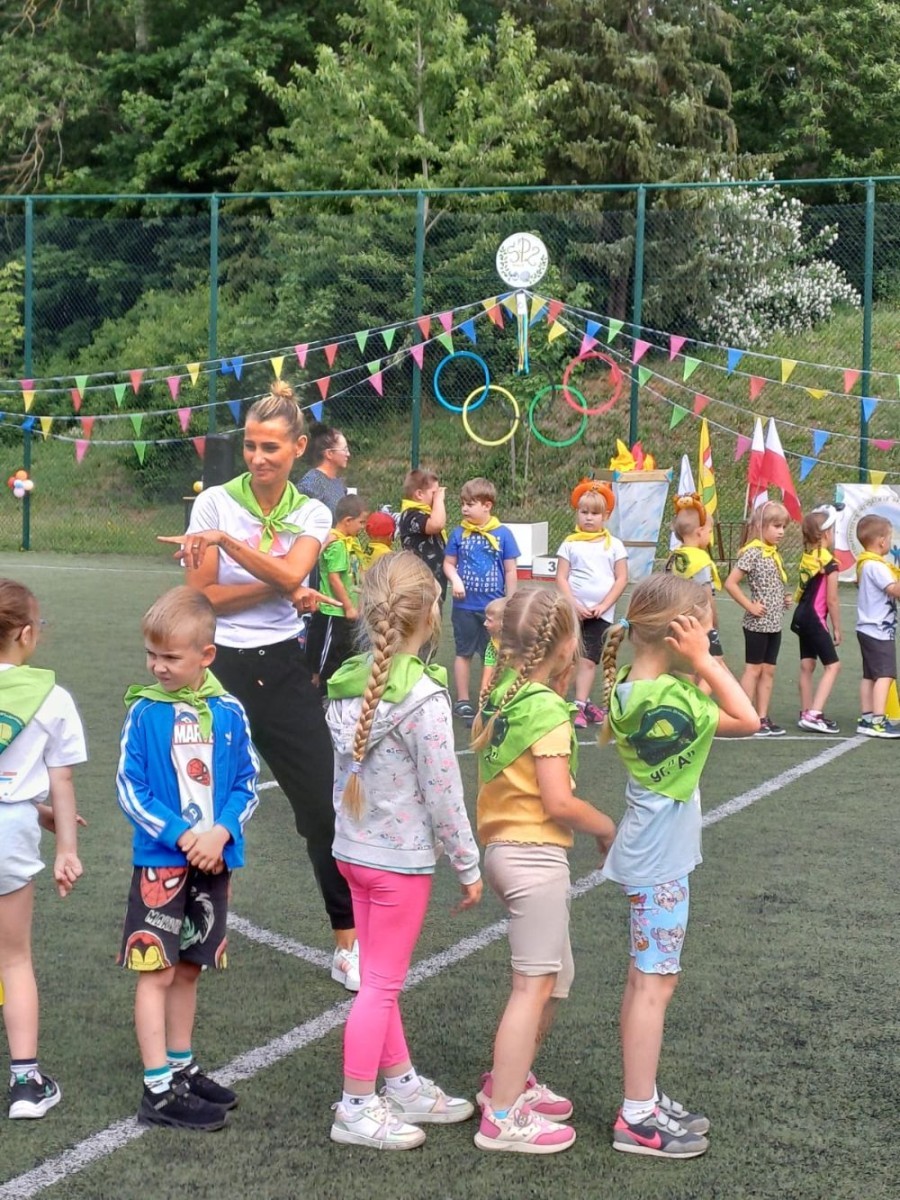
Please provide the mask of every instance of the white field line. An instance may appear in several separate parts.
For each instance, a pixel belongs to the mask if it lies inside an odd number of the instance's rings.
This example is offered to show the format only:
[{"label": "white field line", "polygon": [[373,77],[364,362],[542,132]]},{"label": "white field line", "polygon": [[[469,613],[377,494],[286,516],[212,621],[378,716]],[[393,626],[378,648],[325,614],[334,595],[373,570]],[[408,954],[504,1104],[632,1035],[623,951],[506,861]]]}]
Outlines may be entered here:
[{"label": "white field line", "polygon": [[332,954],[309,946],[284,935],[279,934],[258,926],[231,911],[227,918],[228,929],[238,933],[249,940],[256,942],[286,954],[291,955],[318,967],[330,969],[332,961]]},{"label": "white field line", "polygon": [[176,566],[169,570],[158,568],[132,568],[97,566],[66,566],[51,564],[34,563],[20,557],[16,559],[16,570],[47,570],[56,572],[73,572],[100,573],[153,575],[180,576],[180,569]]},{"label": "white field line", "polygon": [[[0,1200],[26,1200],[124,1147],[144,1134],[148,1130],[129,1117],[112,1124],[38,1166],[0,1185]],[[249,1050],[215,1073],[214,1077],[226,1086],[249,1078],[322,1038],[342,1024],[353,1001],[347,999],[336,1004],[310,1020],[256,1048]],[[703,816],[703,826],[710,826],[746,808],[865,743],[868,739],[858,736],[828,748],[802,763],[788,769],[762,784],[728,800]],[[503,937],[507,922],[498,921],[411,968],[406,985],[407,989],[424,982]],[[572,894],[576,899],[595,889],[604,879],[598,870],[573,883]],[[286,945],[292,940],[271,934],[273,948],[295,955]],[[297,956],[305,959],[308,948],[294,943],[305,952]]]}]

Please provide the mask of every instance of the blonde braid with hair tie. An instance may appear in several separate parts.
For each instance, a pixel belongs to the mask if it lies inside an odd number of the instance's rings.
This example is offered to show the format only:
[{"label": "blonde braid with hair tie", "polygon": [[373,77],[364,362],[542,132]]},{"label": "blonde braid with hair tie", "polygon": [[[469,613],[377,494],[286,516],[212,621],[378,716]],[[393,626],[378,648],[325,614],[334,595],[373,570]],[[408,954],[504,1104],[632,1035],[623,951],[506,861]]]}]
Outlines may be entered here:
[{"label": "blonde braid with hair tie", "polygon": [[378,703],[387,684],[392,659],[402,638],[391,622],[389,612],[375,611],[370,632],[373,654],[372,668],[363,694],[361,710],[355,731],[352,754],[353,760],[341,802],[356,820],[361,814],[365,803],[361,779],[361,769]]}]

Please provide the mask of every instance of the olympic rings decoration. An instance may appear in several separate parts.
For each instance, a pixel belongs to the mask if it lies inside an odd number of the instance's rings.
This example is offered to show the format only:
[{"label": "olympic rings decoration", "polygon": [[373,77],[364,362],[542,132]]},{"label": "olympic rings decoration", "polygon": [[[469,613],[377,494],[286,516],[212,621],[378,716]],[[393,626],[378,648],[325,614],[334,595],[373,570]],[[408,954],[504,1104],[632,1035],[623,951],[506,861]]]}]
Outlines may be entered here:
[{"label": "olympic rings decoration", "polygon": [[[562,448],[572,445],[582,437],[588,425],[588,407],[587,402],[582,393],[573,387],[566,388],[559,384],[551,384],[540,389],[535,395],[531,402],[528,410],[527,419],[530,430],[535,437],[543,444],[554,448]],[[543,396],[561,389],[566,397],[569,392],[576,397],[581,405],[582,412],[580,426],[574,435],[566,439],[554,440],[542,434],[537,428],[534,422],[534,414],[536,407]]]},{"label": "olympic rings decoration", "polygon": [[[444,398],[439,387],[439,379],[442,371],[453,359],[470,359],[480,364],[484,373],[485,378],[484,387],[480,399],[470,407],[474,410],[486,400],[490,386],[490,373],[486,362],[481,355],[467,350],[453,352],[439,362],[434,372],[432,386],[435,398],[445,409],[457,413],[464,413],[468,404],[468,399],[465,405],[459,406],[452,404]],[[473,395],[482,389],[476,389]]]},{"label": "olympic rings decoration", "polygon": [[[623,372],[616,361],[608,356],[598,351],[590,351],[572,359],[566,367],[562,377],[563,391],[563,397],[570,407],[577,412],[581,410],[584,416],[600,415],[609,411],[620,397],[624,384]],[[591,359],[596,359],[608,364],[613,391],[612,397],[605,403],[596,407],[579,410],[569,397],[569,392],[575,390],[568,387],[568,381],[572,370],[575,365]]]},{"label": "olympic rings decoration", "polygon": [[504,444],[514,436],[520,422],[520,411],[518,403],[513,395],[505,388],[492,384],[486,384],[483,395],[482,401],[489,391],[496,391],[508,399],[512,405],[515,414],[513,423],[509,431],[499,439],[491,440],[483,438],[475,433],[469,424],[468,415],[470,406],[475,409],[479,404],[471,405],[471,401],[482,390],[477,388],[472,391],[464,403],[461,410],[463,425],[469,437],[478,444],[487,447],[494,447]]}]

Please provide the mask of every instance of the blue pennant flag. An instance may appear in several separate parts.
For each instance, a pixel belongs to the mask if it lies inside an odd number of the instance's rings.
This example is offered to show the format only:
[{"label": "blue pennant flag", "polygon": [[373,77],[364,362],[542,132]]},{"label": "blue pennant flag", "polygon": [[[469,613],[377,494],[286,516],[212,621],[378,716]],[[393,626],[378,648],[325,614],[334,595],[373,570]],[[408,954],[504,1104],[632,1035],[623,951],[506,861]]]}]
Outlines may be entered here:
[{"label": "blue pennant flag", "polygon": [[592,320],[586,322],[585,332],[589,338],[597,338],[601,332],[602,328],[600,323]]},{"label": "blue pennant flag", "polygon": [[732,349],[728,349],[727,354],[727,371],[729,375],[735,370],[743,357],[744,353],[742,350]]},{"label": "blue pennant flag", "polygon": [[822,430],[813,429],[813,453],[817,458],[830,436],[830,432]]},{"label": "blue pennant flag", "polygon": [[817,459],[812,457],[804,456],[800,456],[800,467],[799,478],[801,482],[805,480],[812,470],[817,464]]},{"label": "blue pennant flag", "polygon": [[232,373],[233,368],[232,367],[231,360],[224,358],[220,360],[220,372],[223,376]]},{"label": "blue pennant flag", "polygon": [[470,319],[461,323],[459,327],[460,329],[468,338],[473,344],[477,343],[477,337],[474,319]]},{"label": "blue pennant flag", "polygon": [[533,326],[538,321],[542,319],[546,314],[548,306],[545,303],[541,308],[536,311],[529,321],[529,327]]},{"label": "blue pennant flag", "polygon": [[30,431],[34,429],[36,422],[36,418],[33,416],[29,416],[22,422],[22,429],[26,431]]},{"label": "blue pennant flag", "polygon": [[241,407],[240,401],[234,400],[226,402],[233,419],[236,425],[240,425]]},{"label": "blue pennant flag", "polygon": [[864,419],[869,422],[878,404],[878,398],[861,397],[861,402]]},{"label": "blue pennant flag", "polygon": [[244,356],[238,356],[231,359],[231,369],[236,379],[240,380],[242,372],[244,360]]},{"label": "blue pennant flag", "polygon": [[310,410],[315,421],[321,422],[324,408],[323,402],[320,401],[315,403],[310,406]]}]

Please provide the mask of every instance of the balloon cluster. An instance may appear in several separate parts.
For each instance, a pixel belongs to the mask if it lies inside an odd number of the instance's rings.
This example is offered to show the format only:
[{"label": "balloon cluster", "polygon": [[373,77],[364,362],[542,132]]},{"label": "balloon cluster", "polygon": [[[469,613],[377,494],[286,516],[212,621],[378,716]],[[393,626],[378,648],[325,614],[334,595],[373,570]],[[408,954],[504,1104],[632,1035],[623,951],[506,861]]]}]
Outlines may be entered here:
[{"label": "balloon cluster", "polygon": [[15,472],[7,481],[7,485],[12,491],[14,498],[21,500],[34,489],[34,482],[29,476],[27,471],[20,469]]}]

